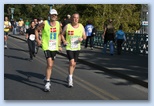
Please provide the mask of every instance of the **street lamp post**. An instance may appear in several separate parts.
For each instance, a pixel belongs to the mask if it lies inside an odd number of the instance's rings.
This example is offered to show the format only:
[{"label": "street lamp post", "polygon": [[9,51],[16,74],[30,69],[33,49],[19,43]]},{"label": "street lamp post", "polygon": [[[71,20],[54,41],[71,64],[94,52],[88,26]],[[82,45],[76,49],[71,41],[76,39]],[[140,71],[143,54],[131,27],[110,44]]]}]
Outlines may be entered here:
[{"label": "street lamp post", "polygon": [[13,19],[14,9],[16,8],[11,8],[11,9],[12,21]]},{"label": "street lamp post", "polygon": [[142,4],[141,11],[141,33],[148,33],[148,5],[146,4]]},{"label": "street lamp post", "polygon": [[[50,8],[49,13],[52,8],[53,5],[54,7],[54,4],[49,4]],[[48,16],[49,21],[50,19],[50,17]]]},{"label": "street lamp post", "polygon": [[54,7],[54,4],[49,4],[50,8],[51,11],[52,7],[53,5]]}]

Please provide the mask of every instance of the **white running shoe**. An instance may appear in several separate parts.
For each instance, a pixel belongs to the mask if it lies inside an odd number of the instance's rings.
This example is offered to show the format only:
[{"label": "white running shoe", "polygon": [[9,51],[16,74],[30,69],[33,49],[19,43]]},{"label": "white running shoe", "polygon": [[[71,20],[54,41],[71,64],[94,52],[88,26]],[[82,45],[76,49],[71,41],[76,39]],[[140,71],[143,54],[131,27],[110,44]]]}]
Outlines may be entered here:
[{"label": "white running shoe", "polygon": [[47,92],[51,91],[50,90],[51,85],[50,82],[46,82],[45,87],[45,89],[43,89]]},{"label": "white running shoe", "polygon": [[69,88],[70,87],[73,87],[73,78],[71,81],[69,78],[68,83]]},{"label": "white running shoe", "polygon": [[4,48],[7,49],[7,45],[4,45]]}]

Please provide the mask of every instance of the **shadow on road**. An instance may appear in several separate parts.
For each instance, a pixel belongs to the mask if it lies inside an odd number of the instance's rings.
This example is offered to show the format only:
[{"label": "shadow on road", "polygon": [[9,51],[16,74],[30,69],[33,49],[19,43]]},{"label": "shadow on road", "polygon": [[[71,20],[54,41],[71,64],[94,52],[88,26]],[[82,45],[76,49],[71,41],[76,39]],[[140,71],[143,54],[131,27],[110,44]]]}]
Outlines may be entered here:
[{"label": "shadow on road", "polygon": [[[43,91],[44,91],[44,85],[43,80],[45,76],[41,74],[32,72],[28,72],[20,70],[16,70],[17,72],[25,76],[26,77],[19,76],[21,75],[9,74],[4,74],[5,81],[7,79],[8,79],[16,81],[30,86],[40,89]],[[62,85],[66,87],[68,87],[67,82],[67,81],[55,78],[51,78],[51,83],[54,83]],[[37,78],[42,80],[42,83],[39,83],[39,81],[33,81],[33,78]],[[40,87],[41,86],[43,87]]]},{"label": "shadow on road", "polygon": [[7,55],[3,55],[9,58],[20,59],[21,60],[25,60],[29,61],[29,58],[25,58],[16,56]]},{"label": "shadow on road", "polygon": [[30,51],[22,49],[14,48],[9,48],[10,50],[14,50],[26,52],[28,52]]},{"label": "shadow on road", "polygon": [[27,77],[22,77],[18,75],[12,74],[4,74],[5,81],[7,79],[8,79],[16,81],[30,86],[41,89],[42,90],[44,89],[39,87],[40,86],[38,86],[34,84],[43,85],[41,86],[45,85],[37,82],[31,81],[28,77],[26,78]]}]

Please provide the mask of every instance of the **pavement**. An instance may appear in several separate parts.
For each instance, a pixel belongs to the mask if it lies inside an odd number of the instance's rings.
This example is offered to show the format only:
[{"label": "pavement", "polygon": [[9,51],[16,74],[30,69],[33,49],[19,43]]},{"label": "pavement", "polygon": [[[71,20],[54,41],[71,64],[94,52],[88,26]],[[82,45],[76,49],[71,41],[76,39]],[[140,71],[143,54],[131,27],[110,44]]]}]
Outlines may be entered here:
[{"label": "pavement", "polygon": [[[148,88],[148,55],[140,55],[128,53],[122,53],[122,55],[117,55],[116,52],[113,56],[109,55],[108,50],[107,54],[103,54],[102,52],[102,48],[97,47],[96,49],[95,46],[93,50],[90,49],[90,47],[85,49],[83,45],[79,56],[78,62],[80,62],[84,64],[88,65],[95,68],[96,69],[98,69],[102,71],[102,73],[99,72],[98,74],[111,74],[116,76],[127,80],[136,84],[138,84],[146,88]],[[26,40],[24,35],[11,35],[10,33],[9,37],[13,37],[21,40],[26,41]],[[67,56],[66,55],[65,49],[64,47],[62,53],[59,53],[59,55]]]}]

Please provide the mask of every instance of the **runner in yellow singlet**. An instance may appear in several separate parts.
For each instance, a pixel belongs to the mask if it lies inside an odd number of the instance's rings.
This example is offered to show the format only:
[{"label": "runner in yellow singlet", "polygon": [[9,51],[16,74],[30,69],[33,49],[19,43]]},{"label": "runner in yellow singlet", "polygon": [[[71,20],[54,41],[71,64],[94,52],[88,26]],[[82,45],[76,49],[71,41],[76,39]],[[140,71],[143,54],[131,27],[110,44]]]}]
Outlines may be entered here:
[{"label": "runner in yellow singlet", "polygon": [[[73,75],[76,65],[76,63],[78,59],[79,54],[81,47],[81,43],[83,39],[86,39],[85,31],[83,26],[80,22],[79,24],[79,15],[78,13],[74,13],[71,18],[72,19],[72,23],[66,25],[64,28],[62,32],[62,39],[65,44],[67,44],[66,46],[66,50],[69,61],[69,69],[68,84],[69,87],[73,87]],[[66,35],[66,41],[64,36],[64,35]]]},{"label": "runner in yellow singlet", "polygon": [[8,17],[5,17],[4,22],[4,48],[7,48],[7,46],[8,34],[10,30],[11,26],[11,24],[8,20]]},{"label": "runner in yellow singlet", "polygon": [[[61,38],[60,34],[61,28],[60,24],[57,20],[57,16],[58,14],[56,10],[55,9],[51,9],[50,12],[50,20],[46,20],[42,23],[37,26],[35,30],[36,40],[38,45],[41,45],[42,43],[42,48],[44,52],[47,62],[46,72],[45,74],[46,76],[44,80],[45,82],[45,91],[50,91],[50,85],[51,87],[50,79],[52,72],[52,71],[54,60],[56,56],[57,51],[62,50],[60,43],[61,45]],[[42,37],[41,35],[42,41],[39,40],[39,36],[38,34],[41,29],[42,33]]]}]

